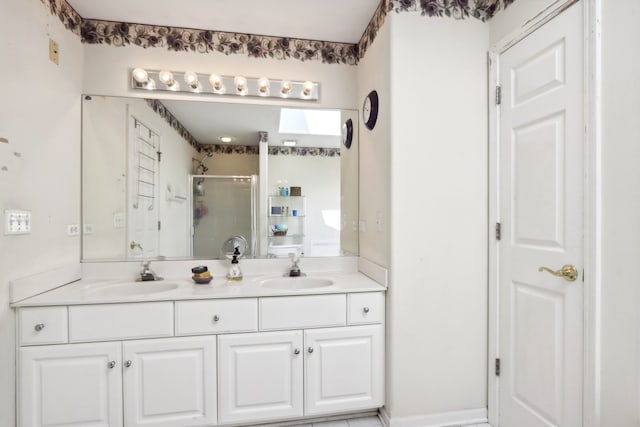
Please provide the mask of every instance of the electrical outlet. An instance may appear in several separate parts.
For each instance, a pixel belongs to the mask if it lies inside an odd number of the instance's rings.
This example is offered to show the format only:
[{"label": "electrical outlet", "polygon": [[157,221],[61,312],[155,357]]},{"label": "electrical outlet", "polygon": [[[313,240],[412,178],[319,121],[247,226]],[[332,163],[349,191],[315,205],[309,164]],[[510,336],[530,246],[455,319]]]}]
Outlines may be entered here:
[{"label": "electrical outlet", "polygon": [[76,236],[80,234],[80,226],[77,224],[67,225],[67,236]]},{"label": "electrical outlet", "polygon": [[86,235],[93,234],[94,231],[93,224],[83,224],[83,234]]},{"label": "electrical outlet", "polygon": [[376,227],[377,231],[382,231],[382,214],[380,211],[376,211],[376,221],[375,219]]},{"label": "electrical outlet", "polygon": [[113,217],[113,222],[114,228],[124,228],[125,226],[125,214],[120,212],[119,213],[115,213]]},{"label": "electrical outlet", "polygon": [[4,210],[5,220],[5,235],[10,235],[31,234],[31,211],[8,210]]},{"label": "electrical outlet", "polygon": [[57,65],[59,65],[59,47],[57,42],[50,38],[49,43],[49,59]]}]

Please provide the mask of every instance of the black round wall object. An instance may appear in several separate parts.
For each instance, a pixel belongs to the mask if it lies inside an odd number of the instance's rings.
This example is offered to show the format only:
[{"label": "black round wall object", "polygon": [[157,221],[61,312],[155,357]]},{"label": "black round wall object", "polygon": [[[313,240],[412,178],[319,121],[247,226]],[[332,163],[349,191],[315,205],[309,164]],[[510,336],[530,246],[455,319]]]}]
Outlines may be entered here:
[{"label": "black round wall object", "polygon": [[342,130],[343,145],[348,149],[351,147],[353,139],[353,122],[351,118],[347,119],[343,125]]},{"label": "black round wall object", "polygon": [[362,114],[364,124],[370,131],[374,128],[377,120],[378,114],[379,103],[378,94],[376,90],[372,90],[364,99]]}]

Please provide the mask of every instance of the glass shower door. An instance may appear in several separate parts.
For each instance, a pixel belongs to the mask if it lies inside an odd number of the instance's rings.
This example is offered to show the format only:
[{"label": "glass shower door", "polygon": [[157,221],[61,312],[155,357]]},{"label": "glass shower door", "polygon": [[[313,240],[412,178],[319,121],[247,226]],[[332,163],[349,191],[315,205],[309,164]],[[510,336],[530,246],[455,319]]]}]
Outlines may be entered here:
[{"label": "glass shower door", "polygon": [[229,176],[195,175],[190,177],[193,192],[192,203],[192,256],[200,258],[220,258],[222,254],[221,248],[226,240],[233,236],[243,236],[249,244],[245,256],[254,256],[256,248],[256,194],[257,176]]}]

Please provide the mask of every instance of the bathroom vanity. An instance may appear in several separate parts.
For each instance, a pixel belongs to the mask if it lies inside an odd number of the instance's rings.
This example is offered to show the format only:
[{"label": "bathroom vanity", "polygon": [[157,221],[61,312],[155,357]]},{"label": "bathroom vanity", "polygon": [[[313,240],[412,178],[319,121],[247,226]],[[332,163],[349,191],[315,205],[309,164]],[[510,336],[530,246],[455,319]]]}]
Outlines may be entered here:
[{"label": "bathroom vanity", "polygon": [[18,416],[20,426],[62,425],[129,426],[176,426],[247,425],[361,412],[378,408],[384,404],[384,354],[385,288],[360,273],[325,274],[300,288],[278,277],[248,277],[239,285],[218,279],[205,286],[181,280],[142,283],[113,280],[81,280],[14,304],[17,316]]}]

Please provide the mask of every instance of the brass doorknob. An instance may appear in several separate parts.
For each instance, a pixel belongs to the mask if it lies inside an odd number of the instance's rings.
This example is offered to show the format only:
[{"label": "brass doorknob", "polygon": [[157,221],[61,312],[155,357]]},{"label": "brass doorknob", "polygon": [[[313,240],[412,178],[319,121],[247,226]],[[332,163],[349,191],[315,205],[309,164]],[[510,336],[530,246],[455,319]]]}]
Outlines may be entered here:
[{"label": "brass doorknob", "polygon": [[578,278],[578,273],[576,269],[573,265],[565,265],[559,270],[555,271],[547,267],[539,267],[539,272],[546,271],[555,276],[562,277],[568,281],[574,281]]}]

